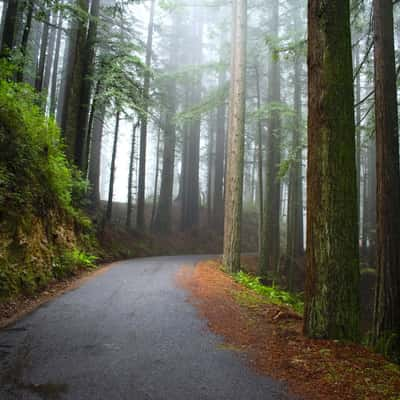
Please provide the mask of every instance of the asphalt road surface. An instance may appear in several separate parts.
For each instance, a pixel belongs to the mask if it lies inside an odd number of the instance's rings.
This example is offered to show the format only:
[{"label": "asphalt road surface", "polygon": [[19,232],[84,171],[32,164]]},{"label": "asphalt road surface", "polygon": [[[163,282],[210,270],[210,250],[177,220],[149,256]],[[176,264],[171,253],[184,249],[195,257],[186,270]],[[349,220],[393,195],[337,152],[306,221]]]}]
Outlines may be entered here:
[{"label": "asphalt road surface", "polygon": [[262,400],[289,399],[283,386],[270,378],[258,375],[248,368],[245,361],[239,353],[222,348],[222,339],[208,331],[206,322],[199,319],[193,306],[186,301],[187,293],[175,286],[175,273],[183,265],[193,265],[203,257],[196,256],[182,256],[139,259],[116,263],[114,267],[88,281],[84,285],[45,304],[13,325],[0,331],[0,400],[14,399],[129,400]]}]

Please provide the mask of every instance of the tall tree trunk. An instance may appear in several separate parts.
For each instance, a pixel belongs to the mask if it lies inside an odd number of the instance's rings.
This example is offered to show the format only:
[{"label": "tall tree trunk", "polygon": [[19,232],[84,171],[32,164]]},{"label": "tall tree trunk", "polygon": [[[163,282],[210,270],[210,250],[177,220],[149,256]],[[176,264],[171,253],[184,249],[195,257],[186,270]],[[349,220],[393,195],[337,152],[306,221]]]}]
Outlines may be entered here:
[{"label": "tall tree trunk", "polygon": [[[93,119],[91,131],[91,140],[89,161],[88,178],[90,185],[90,195],[91,203],[94,209],[98,209],[100,204],[100,182],[101,154],[102,140],[104,121],[105,106],[101,102],[98,107],[94,105],[92,111]],[[98,82],[96,86],[100,87],[100,82]]]},{"label": "tall tree trunk", "polygon": [[[68,31],[65,36],[64,45],[64,50],[62,54],[62,59],[61,78],[59,88],[59,92],[57,102],[56,120],[61,129],[63,125],[64,114],[67,83],[71,81],[72,71],[72,64],[74,57],[74,53],[73,49],[76,38],[76,24],[74,20],[70,20],[68,24]],[[61,133],[63,134],[62,128]],[[62,38],[60,35],[60,39]]]},{"label": "tall tree trunk", "polygon": [[48,45],[49,28],[49,24],[50,12],[47,12],[45,20],[43,24],[43,28],[41,37],[39,59],[38,65],[36,73],[35,84],[35,89],[39,92],[41,92],[43,88],[44,68],[45,70],[46,53]]},{"label": "tall tree trunk", "polygon": [[294,73],[294,110],[295,108],[294,126],[292,138],[292,152],[295,156],[295,160],[290,167],[289,174],[287,230],[287,244],[288,278],[289,290],[293,290],[293,285],[296,266],[298,265],[299,258],[303,255],[304,250],[303,225],[303,203],[302,168],[301,126],[301,58],[300,54],[296,54],[295,58]]},{"label": "tall tree trunk", "polygon": [[[215,168],[214,179],[213,202],[213,220],[214,228],[217,232],[222,233],[224,224],[224,172],[225,150],[225,131],[226,107],[225,102],[217,107],[216,125],[215,152]],[[218,80],[218,86],[221,90],[225,83],[225,69],[219,71]]]},{"label": "tall tree trunk", "polygon": [[400,216],[400,187],[397,100],[393,23],[393,0],[374,0],[373,6],[374,10],[375,44],[375,111],[376,133],[377,205],[377,281],[373,333],[375,345],[395,361],[400,362]]},{"label": "tall tree trunk", "polygon": [[[57,88],[58,68],[58,64],[60,56],[61,39],[62,29],[62,13],[60,12],[58,17],[57,26],[58,28],[56,42],[56,47],[54,52],[53,71],[51,77],[50,105],[49,106],[49,115],[55,116],[57,100]],[[58,97],[61,98],[61,92]]]},{"label": "tall tree trunk", "polygon": [[[281,124],[279,111],[272,109],[269,114],[268,125],[267,148],[267,156],[266,177],[265,182],[266,186],[264,202],[264,206],[263,227],[264,231],[260,255],[260,271],[262,275],[266,275],[271,272],[275,272],[279,269],[280,247],[280,221],[281,199],[281,186],[279,176],[280,160]],[[272,107],[281,101],[280,74],[280,63],[277,55],[271,53],[268,77],[269,85],[268,102]],[[279,31],[279,1],[275,0],[272,6],[271,23],[271,33],[274,37],[278,37]]]},{"label": "tall tree trunk", "polygon": [[48,96],[48,91],[50,83],[51,70],[53,63],[54,54],[54,50],[56,42],[57,27],[57,13],[54,12],[52,16],[51,22],[52,26],[50,29],[48,44],[48,51],[47,55],[44,76],[42,86],[42,90],[46,92]]},{"label": "tall tree trunk", "polygon": [[212,184],[214,179],[213,174],[214,170],[213,166],[215,161],[214,142],[215,131],[215,118],[213,113],[211,113],[208,123],[208,139],[207,152],[208,150],[207,159],[207,222],[208,226],[212,226],[212,216],[213,206],[212,201],[213,195],[212,191],[213,189]]},{"label": "tall tree trunk", "polygon": [[368,243],[368,229],[367,231],[368,215],[367,211],[368,209],[368,186],[369,182],[368,175],[368,171],[367,150],[364,153],[364,159],[362,163],[363,168],[362,169],[362,195],[361,199],[362,205],[362,212],[361,243],[360,255],[362,255],[362,258],[366,259],[367,255]]},{"label": "tall tree trunk", "polygon": [[[87,36],[87,22],[85,18],[80,19],[73,21],[69,43],[67,73],[65,79],[65,87],[61,126],[62,132],[65,139],[67,158],[77,166],[80,166],[81,160],[79,156],[82,150],[81,141],[81,137],[82,132],[79,129],[78,123],[80,108],[80,103],[82,92],[82,84],[84,77],[86,54],[85,56]],[[76,0],[77,4],[82,12],[88,13],[88,0]]]},{"label": "tall tree trunk", "polygon": [[[49,115],[54,116],[56,109],[56,102],[57,84],[58,72],[59,60],[61,43],[62,27],[62,14],[60,11],[57,24],[58,29],[57,33],[54,58],[52,70],[51,86],[49,111]],[[58,98],[61,98],[61,91]]]},{"label": "tall tree trunk", "polygon": [[154,230],[154,223],[156,214],[157,200],[158,189],[159,171],[160,149],[160,148],[160,147],[161,125],[158,129],[157,134],[156,155],[155,176],[154,184],[153,199],[151,218],[151,222],[150,226],[152,231]]},{"label": "tall tree trunk", "polygon": [[376,141],[375,137],[372,137],[369,142],[368,149],[368,167],[367,206],[366,210],[367,214],[367,222],[368,252],[367,256],[369,265],[376,268],[377,258],[377,195],[376,197],[377,189],[377,166]]},{"label": "tall tree trunk", "polygon": [[146,167],[146,156],[147,134],[147,113],[149,104],[150,74],[151,58],[152,52],[153,30],[154,13],[155,5],[155,0],[151,0],[150,16],[149,20],[146,50],[146,66],[148,69],[145,73],[144,82],[144,97],[145,101],[144,108],[144,113],[141,119],[140,142],[140,152],[138,192],[137,211],[137,227],[142,230],[145,229],[145,189]]},{"label": "tall tree trunk", "polygon": [[[264,190],[263,183],[263,141],[262,126],[262,122],[259,115],[257,122],[256,144],[257,154],[257,175],[258,191],[257,189],[258,197],[257,201],[258,207],[258,252],[260,252],[262,247],[263,225],[263,210],[264,206],[263,199],[263,194]],[[259,71],[259,66],[255,65],[256,81],[257,110],[260,113],[261,105],[260,80]]]},{"label": "tall tree trunk", "polygon": [[77,119],[77,129],[79,129],[76,139],[75,154],[75,158],[81,170],[86,173],[88,165],[88,147],[90,143],[89,119],[90,101],[92,94],[92,81],[94,69],[95,55],[95,45],[96,43],[98,19],[100,10],[100,0],[92,0],[91,5],[88,31],[83,58],[83,66],[79,105],[79,109]]},{"label": "tall tree trunk", "polygon": [[[174,120],[176,109],[176,82],[172,79],[168,82],[167,95],[168,100],[165,118],[164,140],[163,157],[159,203],[154,225],[155,232],[166,233],[170,233],[172,226],[172,201],[173,191],[174,169],[176,134]],[[171,60],[172,62],[173,53],[171,50]]]},{"label": "tall tree trunk", "polygon": [[224,240],[223,263],[227,271],[234,272],[240,269],[241,228],[243,181],[244,145],[245,103],[246,40],[247,18],[247,7],[246,0],[233,0],[233,21],[231,59],[231,77],[229,103],[228,136],[226,180],[225,205],[224,234]]},{"label": "tall tree trunk", "polygon": [[134,164],[135,156],[136,134],[136,130],[139,125],[139,121],[134,123],[132,132],[131,145],[130,157],[128,177],[128,191],[127,206],[126,227],[130,230],[132,223],[133,193],[133,180]]},{"label": "tall tree trunk", "polygon": [[359,293],[358,219],[357,206],[354,106],[349,0],[336,1],[310,0],[308,11],[308,107],[309,111],[308,124],[307,214],[307,252],[304,330],[307,336],[319,338],[358,340],[359,336],[359,318],[360,314]]},{"label": "tall tree trunk", "polygon": [[109,190],[107,206],[106,213],[106,221],[110,221],[112,216],[113,197],[114,193],[114,189],[115,167],[117,150],[118,138],[119,131],[120,115],[120,111],[117,111],[116,117],[116,121],[114,135],[113,147],[112,154],[110,171],[110,175]]}]

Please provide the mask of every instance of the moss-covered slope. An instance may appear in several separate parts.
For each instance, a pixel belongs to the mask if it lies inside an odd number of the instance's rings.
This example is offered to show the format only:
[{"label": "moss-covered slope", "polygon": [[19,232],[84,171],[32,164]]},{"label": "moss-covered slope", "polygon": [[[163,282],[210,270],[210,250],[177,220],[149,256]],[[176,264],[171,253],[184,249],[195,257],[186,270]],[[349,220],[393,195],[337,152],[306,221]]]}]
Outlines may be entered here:
[{"label": "moss-covered slope", "polygon": [[[8,298],[23,291],[32,292],[43,286],[52,279],[69,273],[78,266],[90,265],[92,260],[83,250],[88,248],[93,243],[90,222],[74,205],[74,200],[84,188],[84,184],[70,168],[64,154],[59,131],[54,121],[45,117],[39,105],[41,101],[28,85],[14,83],[5,73],[0,80],[0,299]],[[1,74],[8,70],[2,67]]]}]

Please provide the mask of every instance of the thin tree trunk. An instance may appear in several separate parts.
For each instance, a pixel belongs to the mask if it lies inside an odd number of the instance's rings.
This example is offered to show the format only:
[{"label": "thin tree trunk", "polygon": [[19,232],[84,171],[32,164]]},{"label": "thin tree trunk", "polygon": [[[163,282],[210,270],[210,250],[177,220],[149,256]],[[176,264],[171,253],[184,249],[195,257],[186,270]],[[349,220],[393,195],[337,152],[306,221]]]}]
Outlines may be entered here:
[{"label": "thin tree trunk", "polygon": [[[263,146],[262,123],[259,115],[257,122],[256,144],[257,152],[257,164],[258,202],[258,252],[260,252],[262,246],[263,226],[263,205],[264,207],[263,198],[263,193],[264,189],[263,184]],[[260,112],[261,106],[260,81],[259,70],[258,64],[255,66],[256,80],[257,109],[258,112]]]},{"label": "thin tree trunk", "polygon": [[53,13],[51,21],[52,26],[53,25],[50,29],[48,44],[48,51],[46,59],[46,63],[43,81],[42,88],[43,92],[45,90],[48,96],[48,91],[50,83],[51,69],[53,64],[54,52],[56,41],[57,28],[54,26],[57,26],[57,13]]},{"label": "thin tree trunk", "polygon": [[114,191],[115,166],[116,160],[117,149],[119,129],[120,115],[120,111],[117,111],[116,118],[116,122],[115,126],[113,146],[111,163],[110,174],[109,190],[107,206],[106,213],[106,221],[110,221],[112,216],[113,197]]},{"label": "thin tree trunk", "polygon": [[295,116],[292,140],[292,152],[295,156],[295,160],[290,167],[289,174],[287,232],[287,244],[286,249],[288,264],[288,282],[289,290],[293,290],[295,271],[300,258],[303,254],[304,250],[303,227],[303,214],[302,159],[301,136],[301,64],[300,54],[296,54],[294,69],[294,83],[295,87],[294,92],[294,102]]},{"label": "thin tree trunk", "polygon": [[154,223],[156,214],[157,200],[158,188],[159,168],[159,164],[160,156],[159,158],[160,149],[160,145],[161,127],[158,128],[157,134],[156,155],[155,177],[154,185],[153,198],[152,210],[151,219],[151,230],[154,230]]},{"label": "thin tree trunk", "polygon": [[130,157],[128,177],[128,193],[127,204],[126,227],[130,230],[132,223],[132,217],[133,199],[132,201],[133,195],[133,175],[135,155],[136,135],[136,131],[139,125],[139,121],[134,123],[132,132],[131,145]]},{"label": "thin tree trunk", "polygon": [[48,44],[49,30],[49,24],[50,12],[47,12],[45,20],[43,24],[43,28],[41,38],[40,51],[38,67],[36,72],[35,85],[35,89],[39,92],[41,92],[43,88],[44,68],[45,70],[46,53]]},{"label": "thin tree trunk", "polygon": [[[361,172],[361,107],[360,103],[361,99],[361,72],[359,72],[356,77],[355,100],[356,104],[358,104],[355,111],[356,137],[356,157],[357,179],[357,199],[359,220],[360,222],[360,200],[361,178],[360,180]],[[355,66],[357,70],[360,63],[360,44],[358,43],[355,49]],[[360,238],[360,231],[359,236]]]},{"label": "thin tree trunk", "polygon": [[[105,106],[101,103],[98,108],[96,105],[92,105],[93,110],[92,111],[93,119],[91,131],[91,140],[89,161],[88,178],[90,185],[90,195],[91,203],[94,209],[98,209],[100,204],[100,185],[101,153],[103,129],[104,122]],[[100,87],[100,81],[96,84]]]},{"label": "thin tree trunk", "polygon": [[213,175],[214,167],[213,169],[215,155],[214,150],[214,116],[212,113],[209,120],[208,137],[208,144],[207,148],[208,150],[207,159],[208,157],[207,164],[207,207],[207,220],[208,226],[212,226],[212,212],[213,210],[212,197],[213,199],[212,192]]},{"label": "thin tree trunk", "polygon": [[[55,115],[56,107],[57,80],[58,76],[58,71],[61,41],[62,31],[62,15],[60,11],[57,24],[58,28],[56,40],[54,59],[52,70],[51,87],[50,98],[49,115],[53,116]],[[59,99],[63,96],[60,90]]]},{"label": "thin tree trunk", "polygon": [[[166,124],[164,132],[164,140],[163,157],[159,203],[154,225],[155,231],[161,233],[170,233],[172,226],[172,204],[173,190],[174,168],[176,137],[176,129],[173,118],[174,118],[176,110],[176,82],[171,79],[168,83],[167,93],[168,103],[165,118]],[[172,64],[173,53],[171,50],[171,62]]]},{"label": "thin tree trunk", "polygon": [[377,268],[377,195],[376,197],[377,189],[377,166],[376,141],[375,137],[372,137],[369,142],[368,149],[368,191],[367,196],[368,200],[367,215],[368,248],[368,262],[371,267]]},{"label": "thin tree trunk", "polygon": [[[215,168],[214,179],[213,202],[213,220],[214,228],[219,233],[223,233],[224,219],[224,172],[225,150],[225,131],[226,109],[225,101],[224,103],[218,106],[217,111],[216,122],[215,155]],[[219,71],[218,80],[218,86],[220,90],[225,85],[225,76],[226,74],[224,69]]]},{"label": "thin tree trunk", "polygon": [[73,49],[77,34],[75,21],[71,20],[68,25],[68,31],[65,36],[64,45],[64,51],[62,55],[62,62],[61,77],[58,97],[57,102],[57,108],[56,119],[58,124],[61,128],[62,135],[63,133],[62,125],[63,126],[65,104],[66,96],[67,82],[69,83],[71,81],[73,60],[75,56]]},{"label": "thin tree trunk", "polygon": [[151,0],[150,16],[149,20],[146,50],[146,66],[148,69],[145,73],[144,84],[143,88],[145,101],[144,108],[144,113],[141,120],[140,143],[139,179],[138,186],[137,217],[137,227],[142,230],[145,229],[145,189],[146,167],[146,156],[147,134],[147,113],[149,104],[150,74],[151,58],[152,52],[153,30],[154,13],[155,5],[155,0]]}]

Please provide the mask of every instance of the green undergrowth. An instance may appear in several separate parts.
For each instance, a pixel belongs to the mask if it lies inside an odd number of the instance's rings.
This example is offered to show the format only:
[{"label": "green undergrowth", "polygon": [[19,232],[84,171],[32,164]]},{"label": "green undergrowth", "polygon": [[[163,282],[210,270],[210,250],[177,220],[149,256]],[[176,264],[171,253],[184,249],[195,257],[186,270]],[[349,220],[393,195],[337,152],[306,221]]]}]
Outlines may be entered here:
[{"label": "green undergrowth", "polygon": [[41,99],[28,84],[14,82],[12,78],[15,71],[11,64],[2,58],[0,62],[0,301],[24,293],[32,293],[44,287],[54,279],[67,276],[80,268],[92,268],[94,260],[92,254],[96,254],[98,246],[91,221],[82,210],[87,184],[77,171],[69,165],[64,152],[64,147],[59,130],[54,120],[45,116],[41,107]]},{"label": "green undergrowth", "polygon": [[252,290],[266,300],[271,303],[279,305],[283,305],[287,306],[291,308],[298,313],[302,315],[304,308],[304,303],[299,295],[293,294],[288,292],[281,289],[276,286],[267,286],[261,283],[261,278],[248,273],[241,271],[232,275],[234,280],[244,286]]}]

